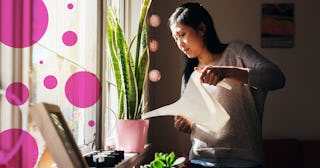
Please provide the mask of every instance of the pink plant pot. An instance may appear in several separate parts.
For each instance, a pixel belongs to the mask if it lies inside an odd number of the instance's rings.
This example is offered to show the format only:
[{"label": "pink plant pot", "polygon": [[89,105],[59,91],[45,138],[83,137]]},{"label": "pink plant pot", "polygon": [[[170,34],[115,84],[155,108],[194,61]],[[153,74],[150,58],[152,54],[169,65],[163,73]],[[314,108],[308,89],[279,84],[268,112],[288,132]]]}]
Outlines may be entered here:
[{"label": "pink plant pot", "polygon": [[146,142],[149,125],[149,120],[118,120],[117,123],[117,127],[116,146],[117,150],[123,150],[124,152],[133,153],[140,153],[144,151],[144,147]]}]

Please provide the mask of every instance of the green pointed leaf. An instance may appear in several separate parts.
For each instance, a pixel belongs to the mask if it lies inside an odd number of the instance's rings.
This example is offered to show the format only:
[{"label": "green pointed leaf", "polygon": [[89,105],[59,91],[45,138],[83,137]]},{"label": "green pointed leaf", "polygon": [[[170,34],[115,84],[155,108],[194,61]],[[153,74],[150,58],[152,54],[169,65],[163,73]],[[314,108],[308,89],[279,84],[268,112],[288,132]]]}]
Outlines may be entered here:
[{"label": "green pointed leaf", "polygon": [[122,79],[120,67],[120,62],[116,48],[117,48],[117,44],[115,41],[115,32],[114,32],[116,19],[109,8],[108,7],[107,14],[107,36],[108,46],[111,57],[111,61],[113,69],[113,71],[116,81],[118,95],[120,115],[120,117],[123,112],[123,101],[120,94],[122,93],[122,86],[123,88],[122,81],[124,79]]},{"label": "green pointed leaf", "polygon": [[151,167],[159,168],[163,168],[165,164],[164,163],[164,162],[160,160],[156,160],[151,162]]},{"label": "green pointed leaf", "polygon": [[161,153],[155,153],[154,156],[155,160],[158,159],[160,159],[161,155]]},{"label": "green pointed leaf", "polygon": [[151,1],[153,0],[144,0],[142,6],[140,16],[138,29],[137,38],[136,52],[135,57],[136,55],[135,61],[136,59],[135,64],[135,72],[137,72],[139,58],[140,54],[141,39],[144,23],[145,25],[146,17],[147,13],[151,4]]},{"label": "green pointed leaf", "polygon": [[142,32],[142,39],[141,44],[142,46],[141,47],[142,51],[146,48],[148,47],[148,41],[147,30],[147,26],[146,22],[144,22]]},{"label": "green pointed leaf", "polygon": [[168,163],[169,161],[170,165],[172,165],[175,159],[175,154],[172,152],[170,153],[168,159],[169,157]]},{"label": "green pointed leaf", "polygon": [[125,87],[125,97],[126,103],[127,117],[129,118],[133,118],[133,115],[138,105],[136,95],[137,97],[137,89],[135,79],[135,77],[132,70],[132,67],[128,58],[128,56],[130,56],[127,44],[125,40],[123,32],[119,24],[116,24],[116,41],[117,43],[120,56],[120,60],[122,69],[123,82]]},{"label": "green pointed leaf", "polygon": [[[137,78],[138,96],[139,105],[143,103],[143,92],[146,81],[147,78],[150,61],[149,56],[148,49],[145,49],[145,50],[142,56],[141,57],[139,64]],[[138,110],[136,115],[139,119],[141,117],[143,110],[142,112],[142,108],[138,108],[140,109]]]},{"label": "green pointed leaf", "polygon": [[170,158],[169,155],[166,155],[165,158],[166,167],[170,167],[171,166],[170,162]]},{"label": "green pointed leaf", "polygon": [[124,92],[122,91],[120,92],[119,107],[119,111],[118,118],[121,119],[125,119],[124,106]]},{"label": "green pointed leaf", "polygon": [[164,153],[160,153],[160,160],[164,160],[165,162],[166,154]]},{"label": "green pointed leaf", "polygon": [[[129,60],[130,64],[130,65],[134,70],[134,65],[135,65],[133,61],[133,57],[131,53],[131,52],[128,53],[131,55],[128,55]],[[134,42],[135,41],[137,36],[135,35],[130,42],[129,46],[129,50],[133,49],[132,48],[132,46]]]}]

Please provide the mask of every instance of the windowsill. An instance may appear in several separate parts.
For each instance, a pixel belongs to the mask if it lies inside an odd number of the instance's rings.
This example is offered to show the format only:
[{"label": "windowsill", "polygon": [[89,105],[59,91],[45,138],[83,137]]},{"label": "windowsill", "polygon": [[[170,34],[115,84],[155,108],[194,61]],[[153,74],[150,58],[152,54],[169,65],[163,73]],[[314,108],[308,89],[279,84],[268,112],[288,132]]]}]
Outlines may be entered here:
[{"label": "windowsill", "polygon": [[125,153],[124,156],[124,160],[120,162],[120,163],[115,166],[117,168],[123,168],[134,167],[138,167],[142,164],[144,164],[143,161],[149,156],[151,151],[150,148],[151,148],[151,144],[147,144],[145,147],[145,150],[141,153]]}]

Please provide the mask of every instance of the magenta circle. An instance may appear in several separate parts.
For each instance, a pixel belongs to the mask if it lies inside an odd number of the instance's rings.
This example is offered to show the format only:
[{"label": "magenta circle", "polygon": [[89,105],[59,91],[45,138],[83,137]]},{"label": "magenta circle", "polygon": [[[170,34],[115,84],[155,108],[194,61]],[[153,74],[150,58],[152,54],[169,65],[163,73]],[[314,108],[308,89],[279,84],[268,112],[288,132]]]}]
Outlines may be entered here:
[{"label": "magenta circle", "polygon": [[39,63],[42,64],[44,63],[43,60],[40,60]]},{"label": "magenta circle", "polygon": [[1,8],[0,13],[1,13],[0,18],[0,41],[6,45],[15,48],[23,48],[31,46],[35,43],[39,41],[46,31],[48,24],[48,12],[46,7],[42,0],[0,0],[0,4]]},{"label": "magenta circle", "polygon": [[18,82],[16,82],[11,84],[7,87],[5,95],[6,95],[6,99],[9,100],[7,101],[13,105],[21,105],[25,103],[29,97],[29,91],[27,87],[22,83]]},{"label": "magenta circle", "polygon": [[69,102],[75,106],[81,108],[85,108],[89,107],[93,105],[97,102],[101,95],[101,87],[100,80],[93,74],[89,72],[88,72],[83,71],[72,74],[68,79],[65,86],[65,94]]},{"label": "magenta circle", "polygon": [[38,158],[38,147],[35,139],[27,132],[23,130],[19,129],[9,129],[0,133],[1,146],[0,147],[0,165],[5,165],[8,167],[18,167],[33,168]]},{"label": "magenta circle", "polygon": [[71,31],[67,31],[63,34],[62,38],[63,42],[66,46],[71,46],[75,45],[78,39],[77,34],[75,32]]},{"label": "magenta circle", "polygon": [[56,77],[52,75],[49,75],[45,77],[44,82],[44,86],[48,89],[52,89],[56,87],[57,85],[57,78]]},{"label": "magenta circle", "polygon": [[68,9],[73,9],[73,7],[74,7],[72,3],[69,3],[67,6]]},{"label": "magenta circle", "polygon": [[95,121],[91,120],[88,122],[89,127],[94,127],[95,125]]}]

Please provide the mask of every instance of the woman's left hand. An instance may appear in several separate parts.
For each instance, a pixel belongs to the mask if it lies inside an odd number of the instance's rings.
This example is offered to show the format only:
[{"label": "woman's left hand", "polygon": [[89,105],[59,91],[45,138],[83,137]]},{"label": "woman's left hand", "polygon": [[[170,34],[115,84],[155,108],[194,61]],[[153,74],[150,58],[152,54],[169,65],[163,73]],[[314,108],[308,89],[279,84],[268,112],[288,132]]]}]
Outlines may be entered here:
[{"label": "woman's left hand", "polygon": [[174,127],[179,131],[190,134],[192,130],[192,122],[186,118],[185,118],[181,116],[178,115],[174,117]]}]

